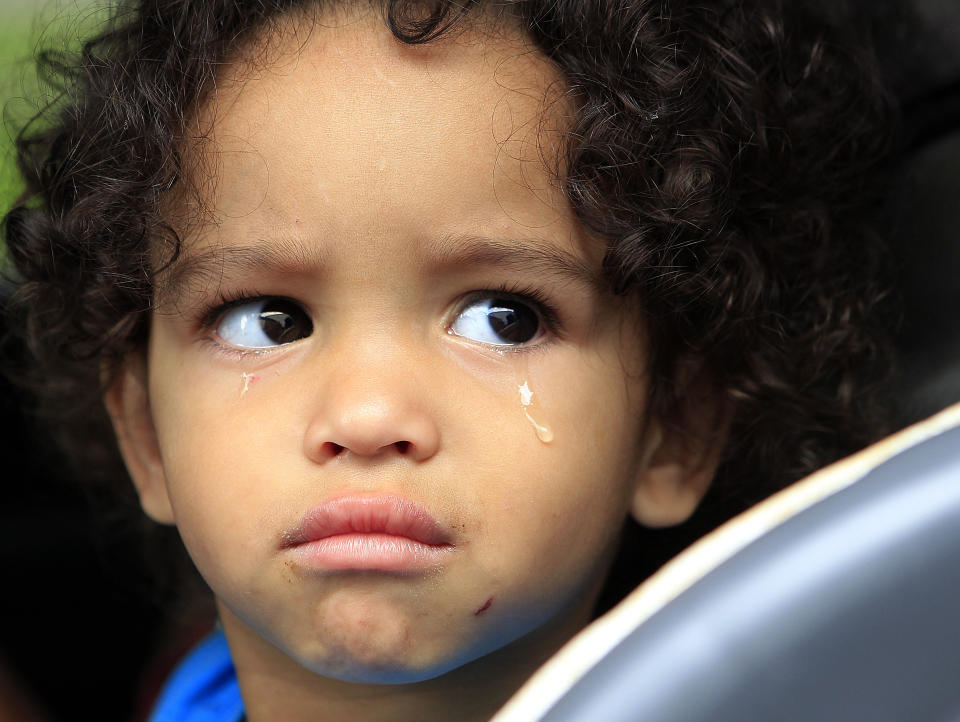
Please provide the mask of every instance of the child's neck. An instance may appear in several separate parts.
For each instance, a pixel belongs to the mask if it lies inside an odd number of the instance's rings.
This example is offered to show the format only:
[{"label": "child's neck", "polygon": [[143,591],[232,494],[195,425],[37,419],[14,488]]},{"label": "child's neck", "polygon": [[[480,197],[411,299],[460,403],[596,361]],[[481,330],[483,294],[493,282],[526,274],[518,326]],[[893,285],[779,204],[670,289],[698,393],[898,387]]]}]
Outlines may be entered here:
[{"label": "child's neck", "polygon": [[407,722],[428,719],[454,719],[465,722],[489,720],[531,674],[567,640],[589,622],[590,608],[568,616],[561,625],[545,627],[499,650],[436,678],[418,683],[386,685],[351,683],[316,675],[300,665],[257,634],[221,605],[221,621],[228,638],[249,722],[338,720]]}]

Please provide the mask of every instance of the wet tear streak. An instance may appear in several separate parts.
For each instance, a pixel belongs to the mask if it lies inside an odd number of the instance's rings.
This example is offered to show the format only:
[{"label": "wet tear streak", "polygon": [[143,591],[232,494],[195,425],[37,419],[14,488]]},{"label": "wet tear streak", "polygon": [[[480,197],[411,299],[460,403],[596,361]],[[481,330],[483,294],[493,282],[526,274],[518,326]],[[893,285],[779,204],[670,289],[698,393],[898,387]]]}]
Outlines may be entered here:
[{"label": "wet tear streak", "polygon": [[525,415],[528,420],[534,427],[537,436],[541,442],[548,444],[552,442],[555,437],[551,428],[537,420],[534,415],[539,416],[539,412],[534,408],[533,403],[534,392],[530,389],[528,381],[523,381],[525,382],[517,387],[520,395],[521,406]]},{"label": "wet tear streak", "polygon": [[490,597],[474,612],[474,616],[477,616],[489,609],[493,601],[493,597]]},{"label": "wet tear streak", "polygon": [[253,374],[241,373],[241,382],[239,396],[241,398],[246,394],[249,389],[251,383],[256,381],[260,378]]}]

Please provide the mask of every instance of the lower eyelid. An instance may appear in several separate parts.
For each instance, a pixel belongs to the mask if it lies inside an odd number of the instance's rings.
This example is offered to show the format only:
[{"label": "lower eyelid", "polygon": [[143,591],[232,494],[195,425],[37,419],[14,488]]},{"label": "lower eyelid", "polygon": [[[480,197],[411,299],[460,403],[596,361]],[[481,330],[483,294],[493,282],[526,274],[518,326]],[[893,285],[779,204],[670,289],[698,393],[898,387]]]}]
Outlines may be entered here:
[{"label": "lower eyelid", "polygon": [[213,335],[205,335],[198,338],[198,342],[213,352],[226,357],[235,358],[244,358],[254,356],[262,356],[274,350],[273,348],[250,348],[248,349],[234,346]]},{"label": "lower eyelid", "polygon": [[484,354],[497,357],[533,355],[550,351],[557,339],[555,335],[545,334],[540,338],[529,343],[521,345],[495,345],[474,341],[448,330],[447,335],[451,336],[458,344],[478,351]]}]

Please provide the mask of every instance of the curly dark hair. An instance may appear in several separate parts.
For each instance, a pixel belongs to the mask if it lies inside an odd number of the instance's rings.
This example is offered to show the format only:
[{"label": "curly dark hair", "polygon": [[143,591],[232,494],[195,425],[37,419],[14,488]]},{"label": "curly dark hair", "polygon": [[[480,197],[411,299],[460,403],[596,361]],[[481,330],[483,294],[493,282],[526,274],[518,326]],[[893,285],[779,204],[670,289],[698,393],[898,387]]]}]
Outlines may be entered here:
[{"label": "curly dark hair", "polygon": [[[560,70],[577,110],[568,134],[562,186],[580,222],[607,245],[604,271],[615,292],[641,299],[651,338],[653,410],[667,420],[685,403],[678,370],[701,368],[713,392],[733,409],[730,441],[713,494],[737,494],[741,507],[864,445],[882,432],[882,405],[874,390],[889,362],[880,303],[885,294],[884,252],[868,220],[891,135],[892,107],[864,45],[827,16],[791,0],[388,0],[378,4],[393,34],[404,43],[428,43],[484,11],[519,27]],[[5,235],[18,286],[10,304],[12,322],[34,354],[30,369],[74,459],[112,484],[127,487],[100,400],[111,367],[147,341],[156,270],[150,263],[150,247],[163,238],[177,254],[180,241],[162,214],[160,204],[183,180],[184,119],[202,105],[222,64],[281,15],[302,6],[334,4],[304,0],[122,0],[108,24],[75,55],[48,52],[39,59],[47,77],[60,91],[59,98],[18,135],[19,163],[28,191],[5,217]]]}]

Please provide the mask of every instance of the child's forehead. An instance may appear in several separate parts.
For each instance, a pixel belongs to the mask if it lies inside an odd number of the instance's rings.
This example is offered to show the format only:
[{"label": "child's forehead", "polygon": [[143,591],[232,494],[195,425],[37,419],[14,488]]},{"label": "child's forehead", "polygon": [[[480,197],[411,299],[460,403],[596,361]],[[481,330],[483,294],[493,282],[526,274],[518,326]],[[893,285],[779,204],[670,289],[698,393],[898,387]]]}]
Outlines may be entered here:
[{"label": "child's forehead", "polygon": [[560,71],[520,31],[501,21],[487,27],[483,12],[471,17],[460,31],[422,45],[408,45],[395,39],[379,12],[369,9],[311,17],[293,16],[246,44],[219,75],[216,90],[202,109],[197,126],[202,136],[213,135],[219,143],[230,137],[242,138],[257,134],[273,120],[308,107],[319,109],[330,119],[349,108],[381,122],[383,128],[415,146],[424,121],[446,126],[448,133],[469,132],[479,126],[505,144],[521,134],[528,143],[534,135],[565,130],[573,111]]},{"label": "child's forehead", "polygon": [[[201,114],[195,153],[187,153],[187,170],[208,217],[204,235],[218,242],[250,244],[266,238],[304,234],[375,242],[375,235],[363,235],[374,221],[381,232],[385,223],[408,228],[419,222],[435,238],[470,233],[493,238],[557,236],[558,221],[565,241],[570,239],[570,210],[557,180],[569,110],[559,72],[516,33],[470,29],[438,42],[412,48],[395,40],[378,13],[369,12],[347,21],[295,22],[251,56],[257,60],[236,61]],[[443,222],[456,207],[455,227]]]}]

